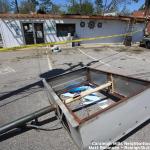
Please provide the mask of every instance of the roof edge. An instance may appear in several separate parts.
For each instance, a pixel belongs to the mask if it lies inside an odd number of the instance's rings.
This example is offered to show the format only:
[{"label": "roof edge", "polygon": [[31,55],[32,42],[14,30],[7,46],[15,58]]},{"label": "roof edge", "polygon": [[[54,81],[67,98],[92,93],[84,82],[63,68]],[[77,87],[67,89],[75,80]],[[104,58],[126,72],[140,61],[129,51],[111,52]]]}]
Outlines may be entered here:
[{"label": "roof edge", "polygon": [[127,16],[110,16],[94,15],[89,16],[87,15],[69,15],[65,14],[61,15],[43,14],[0,14],[0,18],[3,19],[87,19],[100,20],[98,19],[107,20],[120,20],[125,21],[136,20],[138,22],[144,22],[146,18],[145,17],[141,17]]}]

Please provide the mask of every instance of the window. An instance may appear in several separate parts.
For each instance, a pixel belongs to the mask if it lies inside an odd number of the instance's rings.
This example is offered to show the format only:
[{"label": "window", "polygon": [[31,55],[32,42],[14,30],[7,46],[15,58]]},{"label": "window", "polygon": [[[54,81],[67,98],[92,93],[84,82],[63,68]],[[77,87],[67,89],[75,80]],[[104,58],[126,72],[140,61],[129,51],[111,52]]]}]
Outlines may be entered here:
[{"label": "window", "polygon": [[56,24],[56,26],[57,36],[60,37],[67,36],[69,32],[70,34],[71,32],[71,36],[73,36],[75,32],[75,24]]}]

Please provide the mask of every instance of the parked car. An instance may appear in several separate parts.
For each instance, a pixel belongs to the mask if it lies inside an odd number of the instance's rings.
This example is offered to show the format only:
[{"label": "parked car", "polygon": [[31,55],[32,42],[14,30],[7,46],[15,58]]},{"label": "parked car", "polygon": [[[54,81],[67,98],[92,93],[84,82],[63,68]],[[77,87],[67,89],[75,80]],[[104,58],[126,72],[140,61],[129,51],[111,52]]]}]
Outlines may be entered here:
[{"label": "parked car", "polygon": [[150,36],[146,37],[144,37],[140,42],[140,46],[143,46],[149,49],[150,49]]}]

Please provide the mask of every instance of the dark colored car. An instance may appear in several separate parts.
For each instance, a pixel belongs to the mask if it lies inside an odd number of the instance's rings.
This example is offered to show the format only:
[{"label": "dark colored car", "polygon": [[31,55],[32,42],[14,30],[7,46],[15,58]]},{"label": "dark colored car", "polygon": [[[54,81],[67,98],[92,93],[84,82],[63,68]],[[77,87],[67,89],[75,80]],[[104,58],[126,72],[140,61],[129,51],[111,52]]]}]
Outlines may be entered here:
[{"label": "dark colored car", "polygon": [[140,42],[140,46],[143,46],[149,49],[150,49],[150,36],[148,37],[144,37]]}]

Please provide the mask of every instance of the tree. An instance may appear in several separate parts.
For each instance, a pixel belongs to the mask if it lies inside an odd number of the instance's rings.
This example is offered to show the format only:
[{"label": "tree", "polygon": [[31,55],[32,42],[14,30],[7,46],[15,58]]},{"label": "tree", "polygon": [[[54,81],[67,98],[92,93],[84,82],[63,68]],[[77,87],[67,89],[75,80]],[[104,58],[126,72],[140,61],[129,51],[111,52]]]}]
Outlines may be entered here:
[{"label": "tree", "polygon": [[62,14],[62,12],[60,6],[55,4],[52,4],[52,7],[50,13],[53,14]]},{"label": "tree", "polygon": [[18,2],[17,0],[12,0],[10,5],[13,10],[15,13],[19,13],[19,9]]},{"label": "tree", "polygon": [[103,0],[95,0],[96,10],[97,15],[98,14],[102,14],[103,10]]},{"label": "tree", "polygon": [[109,4],[105,3],[105,8],[106,6],[105,11],[107,12],[111,12],[118,11],[118,7],[120,3],[122,3],[123,0],[111,0]]},{"label": "tree", "polygon": [[10,4],[11,8],[12,9],[14,13],[25,13],[36,12],[36,8],[38,4],[38,0],[20,0],[20,1],[19,5],[17,0],[12,0]]},{"label": "tree", "polygon": [[145,9],[145,5],[143,3],[142,6],[138,9],[140,10],[144,10]]},{"label": "tree", "polygon": [[21,2],[19,6],[20,13],[25,13],[36,12],[36,7],[38,4],[38,2],[34,0],[25,0],[21,1]]},{"label": "tree", "polygon": [[52,8],[53,3],[52,2],[51,0],[40,0],[39,2],[40,8],[40,10],[44,11],[46,13],[50,12]]},{"label": "tree", "polygon": [[58,14],[62,13],[60,6],[54,3],[50,0],[40,0],[39,2],[39,6],[40,6],[37,12],[42,14],[49,13],[54,14]]},{"label": "tree", "polygon": [[84,15],[92,15],[94,13],[94,9],[93,5],[90,1],[86,0],[81,4],[81,9],[82,7],[81,12],[81,14]]},{"label": "tree", "polygon": [[79,6],[80,8],[80,6],[77,2],[76,0],[69,0],[69,4],[67,6],[67,13],[72,14],[79,14],[80,10]]},{"label": "tree", "polygon": [[[109,0],[105,0],[105,6],[104,10],[107,12],[111,12],[115,11],[120,12],[121,11],[122,12],[128,10],[128,5],[131,5],[131,3],[136,3],[140,0],[111,0],[109,4],[108,1]],[[124,7],[123,8],[122,10],[119,10],[120,6]]]},{"label": "tree", "polygon": [[67,13],[70,14],[80,14],[80,7],[79,9],[80,5],[78,4],[73,5],[75,6],[71,6],[67,7]]},{"label": "tree", "polygon": [[0,13],[8,13],[10,11],[10,7],[8,1],[9,0],[0,0]]},{"label": "tree", "polygon": [[79,2],[74,0],[70,0],[70,3],[68,7],[67,8],[67,13],[72,14],[77,14],[88,15],[92,15],[94,12],[94,8],[92,3],[88,0],[81,1],[81,0]]}]

